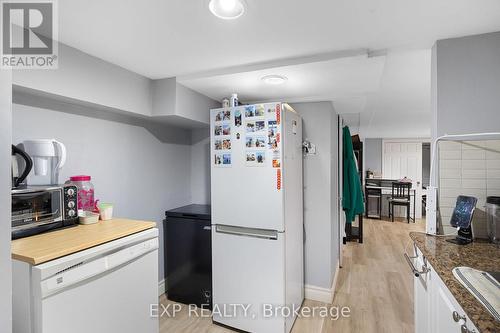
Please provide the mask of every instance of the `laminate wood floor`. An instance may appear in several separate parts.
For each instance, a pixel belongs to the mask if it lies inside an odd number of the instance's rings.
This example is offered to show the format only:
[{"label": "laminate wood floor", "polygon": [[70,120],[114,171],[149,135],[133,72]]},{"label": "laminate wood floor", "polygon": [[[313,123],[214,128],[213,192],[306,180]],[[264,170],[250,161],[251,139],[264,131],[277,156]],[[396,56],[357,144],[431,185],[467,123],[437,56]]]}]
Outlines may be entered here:
[{"label": "laminate wood floor", "polygon": [[[312,318],[297,318],[292,333],[367,332],[414,332],[413,315],[413,277],[403,256],[404,248],[409,245],[410,239],[408,233],[412,231],[425,231],[425,224],[423,220],[408,224],[404,221],[390,222],[379,220],[364,219],[364,243],[360,244],[352,242],[344,246],[343,265],[339,272],[333,304],[329,305],[315,301],[305,300],[303,305],[311,307],[325,306],[341,308],[350,307],[350,317],[341,317],[336,320],[317,316]],[[198,332],[216,333],[233,332],[228,329],[213,324],[210,317],[189,316],[188,306],[172,302],[163,295],[159,301],[165,306],[180,306],[180,312],[174,317],[163,316],[160,320],[160,333],[175,332],[185,333]]]}]

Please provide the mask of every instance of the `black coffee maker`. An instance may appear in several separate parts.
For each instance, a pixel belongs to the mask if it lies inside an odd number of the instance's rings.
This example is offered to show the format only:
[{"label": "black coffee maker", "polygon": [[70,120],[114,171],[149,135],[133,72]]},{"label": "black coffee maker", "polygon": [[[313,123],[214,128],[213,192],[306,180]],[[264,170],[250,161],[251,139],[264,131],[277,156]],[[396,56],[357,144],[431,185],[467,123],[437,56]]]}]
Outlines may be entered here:
[{"label": "black coffee maker", "polygon": [[[13,145],[12,146],[12,154],[11,165],[12,183],[11,188],[14,189],[19,188],[25,186],[24,181],[30,172],[32,168],[33,164],[31,157],[25,152],[21,149]],[[24,165],[20,164],[17,156],[20,156],[24,161]],[[21,172],[19,168],[25,167]]]}]

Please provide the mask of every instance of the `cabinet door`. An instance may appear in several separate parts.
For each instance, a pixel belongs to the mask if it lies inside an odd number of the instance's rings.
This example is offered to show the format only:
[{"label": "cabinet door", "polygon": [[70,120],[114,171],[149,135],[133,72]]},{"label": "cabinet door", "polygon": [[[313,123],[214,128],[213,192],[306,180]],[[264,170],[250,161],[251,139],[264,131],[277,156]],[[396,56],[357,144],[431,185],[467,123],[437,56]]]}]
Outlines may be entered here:
[{"label": "cabinet door", "polygon": [[[479,332],[473,324],[470,319],[466,316],[464,311],[453,296],[442,280],[434,273],[432,284],[433,315],[433,332],[439,333],[444,332],[461,332],[462,325],[466,326],[470,332]],[[452,316],[455,311],[461,318],[457,323]]]},{"label": "cabinet door", "polygon": [[434,332],[460,332],[460,327],[463,323],[462,319],[460,322],[455,322],[453,318],[453,312],[456,310],[446,293],[442,286],[438,283],[436,290],[435,297],[435,327]]},{"label": "cabinet door", "polygon": [[[430,272],[422,274],[418,277],[414,277],[414,306],[415,328],[415,333],[428,333],[432,331],[430,329],[431,325],[431,320],[430,316],[431,306],[430,302],[431,298]],[[421,269],[423,265],[423,258],[421,253],[417,253],[419,258],[414,259],[414,264],[416,268]]]}]

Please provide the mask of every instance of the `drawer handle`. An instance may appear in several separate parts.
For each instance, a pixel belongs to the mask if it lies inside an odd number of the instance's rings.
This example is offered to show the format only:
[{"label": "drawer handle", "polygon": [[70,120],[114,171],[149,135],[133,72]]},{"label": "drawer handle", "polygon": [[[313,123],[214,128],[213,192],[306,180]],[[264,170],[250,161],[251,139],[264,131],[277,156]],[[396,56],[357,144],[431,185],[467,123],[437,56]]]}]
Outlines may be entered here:
[{"label": "drawer handle", "polygon": [[[465,323],[466,321],[466,316],[461,316],[457,311],[453,311],[452,315],[453,319],[455,322],[459,322],[460,320],[464,320]],[[464,324],[463,326],[465,326]]]},{"label": "drawer handle", "polygon": [[[428,267],[424,264],[421,271],[420,271],[416,268],[415,267],[412,261],[406,252],[405,254],[404,252],[404,256],[412,271],[412,273],[416,276],[414,277],[418,277],[422,274],[425,274],[429,272],[430,271]],[[413,256],[415,257],[410,257],[413,259],[417,258],[419,256]]]},{"label": "drawer handle", "polygon": [[461,324],[461,333],[476,333],[476,330],[475,329],[471,330],[470,331],[464,323],[462,326]]}]

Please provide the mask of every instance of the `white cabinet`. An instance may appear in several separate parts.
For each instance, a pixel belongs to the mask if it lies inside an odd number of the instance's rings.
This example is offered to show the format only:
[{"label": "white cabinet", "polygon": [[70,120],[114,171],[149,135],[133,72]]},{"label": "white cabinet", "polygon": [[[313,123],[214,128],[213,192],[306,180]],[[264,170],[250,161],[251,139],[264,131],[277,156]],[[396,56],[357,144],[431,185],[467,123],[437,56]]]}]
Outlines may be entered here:
[{"label": "white cabinet", "polygon": [[479,333],[479,331],[465,314],[463,310],[431,265],[417,248],[416,257],[412,260],[416,271],[422,272],[414,276],[414,304],[415,326],[415,333]]},{"label": "white cabinet", "polygon": [[[430,299],[429,295],[430,293],[429,288],[431,287],[430,274],[420,274],[414,277],[414,302],[415,324],[415,332],[424,333],[431,332],[430,325],[431,324]],[[414,261],[415,267],[420,270],[424,267],[423,256],[418,256]]]}]

